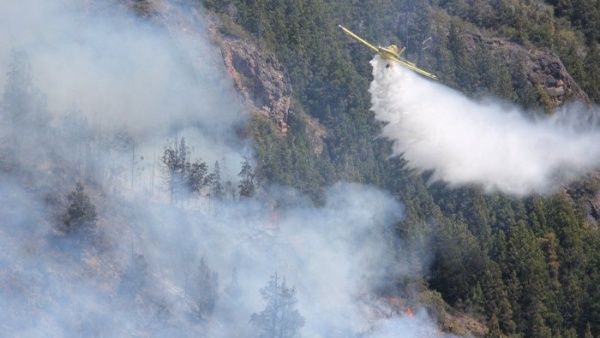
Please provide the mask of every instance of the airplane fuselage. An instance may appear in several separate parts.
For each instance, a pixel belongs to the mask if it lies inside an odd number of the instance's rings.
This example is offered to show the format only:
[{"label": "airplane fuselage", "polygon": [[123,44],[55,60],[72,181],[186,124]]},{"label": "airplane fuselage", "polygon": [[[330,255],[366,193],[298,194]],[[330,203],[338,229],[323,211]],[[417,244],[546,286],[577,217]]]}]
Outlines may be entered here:
[{"label": "airplane fuselage", "polygon": [[387,60],[391,60],[394,58],[398,58],[399,56],[396,52],[385,47],[378,46],[378,54],[382,57]]},{"label": "airplane fuselage", "polygon": [[[405,48],[400,49],[395,45],[393,44],[387,47],[376,46],[363,39],[348,29],[340,25],[337,26],[346,34],[357,41],[364,45],[372,51],[376,53],[380,56],[387,61],[392,61],[419,74],[432,79],[436,80],[438,78],[434,75],[418,67],[413,63],[401,57],[405,49]],[[388,62],[387,66],[388,68],[392,62]]]}]

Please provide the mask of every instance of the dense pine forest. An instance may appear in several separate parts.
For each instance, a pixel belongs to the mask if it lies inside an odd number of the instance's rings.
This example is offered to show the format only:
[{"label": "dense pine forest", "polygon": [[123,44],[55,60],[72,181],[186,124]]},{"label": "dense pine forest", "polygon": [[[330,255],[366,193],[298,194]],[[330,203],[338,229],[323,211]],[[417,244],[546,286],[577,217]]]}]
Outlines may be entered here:
[{"label": "dense pine forest", "polygon": [[[600,7],[595,1],[481,1],[477,0],[437,1],[332,1],[322,0],[300,1],[206,1],[205,5],[229,24],[224,27],[235,35],[237,25],[252,36],[262,47],[275,53],[284,65],[292,85],[297,109],[305,111],[320,121],[328,130],[325,149],[319,156],[312,154],[303,133],[302,121],[291,116],[290,135],[281,139],[259,123],[253,124],[261,176],[309,192],[318,202],[322,186],[340,179],[373,184],[389,190],[406,206],[407,218],[397,226],[395,234],[416,248],[427,243],[434,251],[430,267],[423,267],[423,275],[415,281],[395,280],[397,293],[409,286],[420,290],[431,289],[452,307],[482,318],[489,328],[488,337],[516,336],[531,337],[592,337],[600,335],[600,239],[595,216],[590,216],[590,199],[598,190],[598,179],[591,175],[550,195],[535,195],[519,198],[497,193],[487,194],[478,186],[448,187],[442,182],[428,184],[428,174],[414,173],[401,158],[388,158],[390,144],[378,138],[379,126],[373,118],[367,89],[370,81],[369,51],[345,39],[335,27],[340,22],[371,40],[398,43],[407,47],[408,57],[440,76],[442,82],[474,97],[492,95],[550,115],[544,95],[527,81],[516,60],[502,59],[479,47],[470,48],[464,35],[475,33],[505,39],[531,49],[539,49],[558,56],[593,103],[600,99],[600,80],[596,71],[600,64]],[[422,42],[430,37],[432,46],[423,50]],[[431,300],[432,311],[444,311]],[[445,323],[451,331],[453,323]]]}]

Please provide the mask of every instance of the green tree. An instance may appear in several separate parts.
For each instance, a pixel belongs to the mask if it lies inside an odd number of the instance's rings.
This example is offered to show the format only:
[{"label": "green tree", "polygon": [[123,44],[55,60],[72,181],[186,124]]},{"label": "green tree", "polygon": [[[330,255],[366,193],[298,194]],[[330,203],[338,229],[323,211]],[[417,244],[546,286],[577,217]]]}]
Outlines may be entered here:
[{"label": "green tree", "polygon": [[448,39],[448,48],[452,54],[455,66],[456,85],[468,93],[473,93],[478,84],[477,83],[475,67],[462,37],[461,36],[461,32],[460,23],[455,20],[452,20],[450,25],[450,29]]},{"label": "green tree", "polygon": [[239,195],[246,198],[251,197],[255,194],[256,190],[255,179],[255,174],[252,167],[249,162],[245,157],[241,164],[242,166],[240,172],[239,171],[240,182],[238,185],[239,191]]},{"label": "green tree", "polygon": [[507,334],[513,334],[516,329],[516,325],[513,319],[513,312],[508,298],[508,294],[505,286],[503,282],[502,275],[497,263],[490,261],[486,265],[482,279],[482,285],[485,297],[485,313],[491,314],[490,321],[494,318],[497,323],[503,332]]},{"label": "green tree", "polygon": [[483,256],[476,239],[468,230],[464,223],[456,222],[452,222],[439,228],[439,232],[434,235],[434,246],[436,249],[436,254],[432,264],[432,272],[435,277],[430,280],[431,286],[441,292],[451,304],[463,303],[467,301],[480,276],[484,264]]},{"label": "green tree", "polygon": [[216,306],[219,295],[219,291],[218,274],[209,267],[204,257],[202,257],[197,269],[188,281],[191,285],[189,286],[187,291],[190,297],[194,299],[194,311],[198,319],[205,320],[212,314]]},{"label": "green tree", "polygon": [[164,150],[161,160],[162,161],[165,178],[170,197],[171,204],[177,199],[181,199],[184,197],[188,197],[192,194],[201,195],[206,188],[211,186],[214,178],[213,174],[208,174],[208,167],[206,163],[200,160],[192,161],[190,157],[191,151],[183,136],[178,143],[177,141],[172,145],[167,145]]},{"label": "green tree", "polygon": [[[370,51],[344,38],[335,23],[343,23],[367,38],[382,43],[400,43],[407,47],[406,57],[436,71],[443,82],[471,94],[489,93],[537,110],[543,97],[528,76],[531,59],[515,59],[497,52],[498,46],[477,41],[477,32],[518,42],[530,50],[548,49],[559,56],[575,80],[596,100],[597,77],[593,72],[600,58],[592,41],[598,33],[595,1],[584,3],[578,0],[521,1],[443,0],[344,1],[322,0],[301,1],[205,0],[217,11],[228,16],[257,39],[264,50],[270,50],[282,64],[294,92],[294,104],[288,132],[284,137],[264,119],[251,121],[251,133],[255,135],[257,156],[255,178],[293,186],[317,198],[323,186],[340,179],[375,184],[391,191],[405,206],[406,219],[395,227],[396,234],[414,247],[431,241],[436,250],[429,282],[452,305],[470,305],[485,315],[493,332],[517,336],[583,334],[589,321],[592,333],[599,333],[600,301],[598,259],[593,257],[600,244],[588,239],[595,232],[584,228],[585,220],[581,216],[587,202],[567,195],[559,202],[556,197],[538,196],[523,199],[497,194],[487,194],[476,188],[457,188],[429,182],[431,173],[418,174],[401,157],[389,159],[390,147],[388,142],[379,138],[380,128],[369,109],[368,87],[371,80]],[[317,125],[326,131],[317,153],[305,117],[310,117],[311,126]],[[431,35],[433,44],[424,50],[421,42]]]},{"label": "green tree", "polygon": [[212,175],[208,174],[208,167],[205,162],[198,160],[186,163],[186,170],[184,179],[187,192],[197,194],[201,194],[204,189],[205,188],[211,185],[214,178]]},{"label": "green tree", "polygon": [[67,195],[67,208],[63,214],[62,217],[63,228],[66,233],[74,233],[81,230],[90,230],[95,226],[97,219],[97,215],[95,207],[86,193],[85,193],[83,184],[79,181],[75,186],[74,190]]},{"label": "green tree", "polygon": [[300,328],[304,325],[304,319],[295,307],[296,303],[295,289],[287,286],[285,280],[281,281],[275,273],[270,279],[266,287],[260,290],[261,295],[266,303],[265,309],[261,312],[252,314],[251,321],[259,330],[261,338],[293,338],[298,336]]},{"label": "green tree", "polygon": [[584,338],[594,338],[593,334],[592,333],[590,324],[589,321],[586,325],[585,331],[584,334]]},{"label": "green tree", "polygon": [[221,176],[221,171],[220,166],[218,161],[216,161],[213,168],[213,172],[211,173],[210,188],[210,196],[215,199],[220,200],[225,197],[225,192]]},{"label": "green tree", "polygon": [[[579,75],[579,77],[584,79],[581,84],[583,88],[590,97],[590,98],[596,102],[600,101],[600,73],[593,71],[585,73],[583,69],[593,69],[599,65],[600,65],[600,45],[597,43],[593,43],[584,60],[583,65],[579,64],[574,67],[578,67],[583,68],[580,72],[585,74],[573,74],[575,75]],[[579,59],[574,62],[581,62]]]},{"label": "green tree", "polygon": [[171,204],[183,193],[185,183],[187,170],[189,165],[189,156],[190,152],[189,148],[186,144],[183,136],[179,142],[175,141],[172,146],[169,145],[165,147],[161,160],[163,165],[167,187],[170,197]]},{"label": "green tree", "polygon": [[586,256],[583,245],[583,231],[578,221],[574,205],[572,201],[566,193],[560,193],[553,197],[547,206],[548,212],[547,220],[550,227],[553,228],[557,235],[560,248],[559,249],[560,268],[559,270],[562,295],[562,313],[566,327],[582,328],[581,319],[587,279],[585,275]]}]

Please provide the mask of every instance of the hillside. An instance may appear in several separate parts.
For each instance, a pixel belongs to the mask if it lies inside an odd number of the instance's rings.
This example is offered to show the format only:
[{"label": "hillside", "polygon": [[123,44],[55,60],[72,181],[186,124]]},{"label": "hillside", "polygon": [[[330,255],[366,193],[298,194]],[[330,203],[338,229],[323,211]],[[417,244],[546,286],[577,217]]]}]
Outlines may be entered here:
[{"label": "hillside", "polygon": [[[378,0],[374,1],[180,0],[51,1],[27,0],[23,11],[12,2],[0,6],[5,27],[0,40],[9,50],[0,53],[1,88],[0,163],[0,242],[6,251],[0,255],[0,305],[8,309],[0,323],[1,331],[18,336],[126,336],[397,337],[459,336],[492,337],[594,337],[600,335],[600,188],[597,126],[600,80],[595,71],[600,65],[600,9],[588,1]],[[440,76],[437,85],[396,69],[389,71],[366,49],[346,38],[337,27],[340,22],[374,43],[406,45],[406,58]]]},{"label": "hillside", "polygon": [[[541,2],[518,2],[500,1],[491,5],[482,1],[446,1],[436,4],[425,1],[402,1],[369,3],[355,2],[341,4],[327,1],[283,2],[206,1],[207,6],[218,13],[224,23],[223,31],[234,35],[242,29],[267,50],[275,53],[284,66],[300,108],[325,126],[325,152],[307,162],[313,168],[307,169],[306,151],[295,154],[297,148],[309,142],[287,144],[279,158],[272,152],[279,147],[270,145],[305,138],[303,128],[293,129],[294,122],[303,125],[301,115],[290,115],[291,132],[284,140],[269,141],[273,136],[262,134],[257,135],[259,164],[265,176],[306,190],[311,181],[330,182],[340,178],[380,185],[393,192],[406,206],[408,217],[397,229],[399,237],[428,242],[436,252],[431,271],[423,276],[422,283],[438,291],[450,305],[477,316],[482,315],[490,330],[488,335],[561,336],[582,336],[589,331],[598,335],[594,307],[597,233],[597,178],[589,177],[550,197],[536,195],[517,199],[501,194],[486,194],[478,187],[449,188],[440,183],[429,185],[426,178],[407,169],[401,160],[388,159],[388,144],[378,139],[378,127],[369,108],[367,85],[370,80],[368,51],[348,41],[335,28],[340,22],[373,41],[398,42],[407,47],[409,58],[440,76],[442,82],[473,96],[493,95],[532,109],[542,109],[549,114],[569,101],[595,102],[594,79],[596,40],[590,38],[576,14],[582,4],[574,2],[571,9]],[[432,36],[431,47],[423,50],[419,44]],[[398,280],[397,288],[401,293],[403,282]],[[332,165],[336,170],[322,170]],[[593,20],[593,13],[584,20]]]}]

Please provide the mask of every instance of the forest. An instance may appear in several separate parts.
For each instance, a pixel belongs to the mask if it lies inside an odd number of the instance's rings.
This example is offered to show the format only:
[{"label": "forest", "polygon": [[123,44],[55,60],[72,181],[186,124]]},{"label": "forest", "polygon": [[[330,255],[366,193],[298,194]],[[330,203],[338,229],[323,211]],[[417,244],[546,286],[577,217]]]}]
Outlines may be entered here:
[{"label": "forest", "polygon": [[[440,76],[442,82],[471,96],[492,95],[534,110],[544,110],[544,97],[512,64],[519,60],[497,60],[493,54],[468,48],[464,34],[475,31],[488,36],[500,37],[531,49],[543,49],[560,57],[569,72],[593,102],[598,102],[600,80],[595,70],[600,66],[599,40],[600,8],[595,1],[483,1],[479,0],[419,1],[388,0],[368,1],[216,1],[206,0],[205,5],[253,35],[260,45],[274,52],[285,66],[299,106],[324,124],[329,132],[324,153],[306,160],[307,142],[302,139],[302,122],[292,120],[291,134],[282,141],[261,126],[257,140],[258,174],[313,194],[318,202],[320,186],[339,179],[375,184],[389,190],[406,205],[407,219],[396,226],[396,234],[416,247],[423,240],[436,251],[431,266],[417,281],[395,281],[398,292],[409,286],[436,291],[451,307],[483,317],[489,328],[488,337],[518,336],[531,337],[592,337],[600,335],[599,249],[600,237],[596,223],[589,219],[589,200],[598,190],[598,176],[590,175],[548,196],[536,194],[520,198],[498,193],[488,194],[477,186],[449,187],[442,182],[427,184],[428,173],[419,174],[409,169],[402,158],[388,158],[390,144],[378,138],[379,126],[369,109],[370,101],[367,89],[370,80],[369,51],[346,41],[336,30],[337,22],[356,29],[360,35],[406,46],[409,57]],[[420,43],[432,36],[431,48],[423,50]]]},{"label": "forest", "polygon": [[[456,184],[432,168],[419,168],[392,138],[381,136],[394,123],[381,119],[373,104],[378,65],[370,51],[346,39],[336,26],[341,23],[373,42],[406,46],[406,58],[439,76],[438,91],[485,108],[487,100],[527,115],[519,126],[546,118],[553,122],[574,107],[597,117],[600,88],[600,2],[596,0],[345,0],[140,0],[90,1],[70,13],[60,1],[27,0],[27,10],[0,3],[0,41],[11,51],[0,51],[2,94],[0,109],[0,216],[6,223],[0,227],[0,267],[0,308],[0,329],[14,336],[131,336],[392,337],[401,332],[407,336],[556,337],[600,337],[600,177],[597,170],[572,173],[564,169],[566,179],[548,189],[518,194],[473,182]],[[283,82],[289,84],[291,103],[285,132],[267,116],[246,113],[238,101],[240,88],[219,77],[227,72],[208,21],[217,23],[218,36],[245,41],[282,66]],[[542,140],[563,141],[574,154],[568,133],[555,139],[542,133]],[[318,152],[310,129],[322,128]],[[584,122],[593,134],[598,122],[592,117]],[[240,76],[239,81],[256,85],[257,79]],[[23,12],[23,20],[9,20],[13,14]],[[420,101],[437,101],[440,97],[426,97]]]}]

